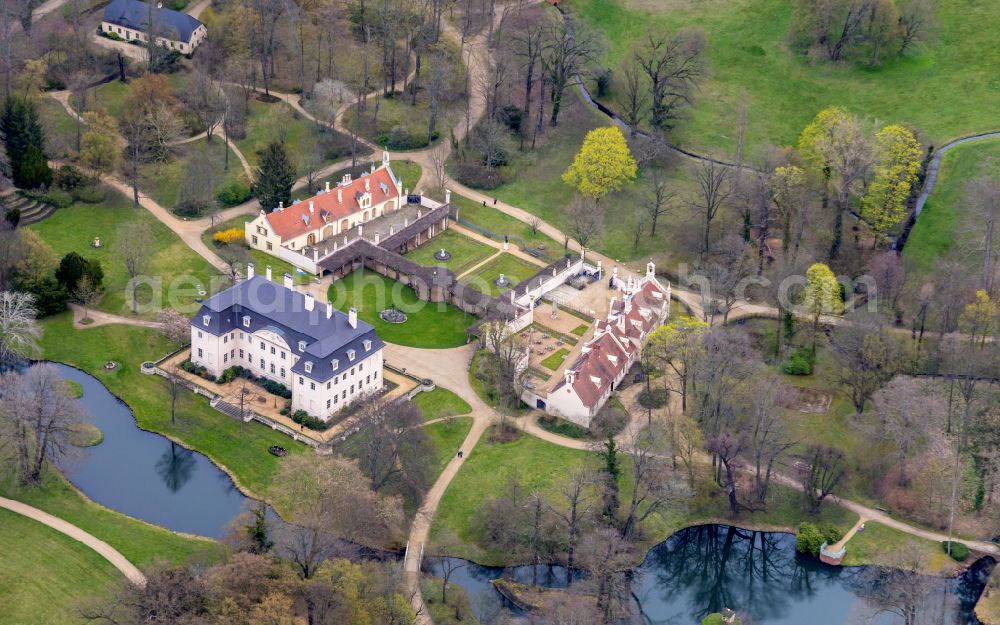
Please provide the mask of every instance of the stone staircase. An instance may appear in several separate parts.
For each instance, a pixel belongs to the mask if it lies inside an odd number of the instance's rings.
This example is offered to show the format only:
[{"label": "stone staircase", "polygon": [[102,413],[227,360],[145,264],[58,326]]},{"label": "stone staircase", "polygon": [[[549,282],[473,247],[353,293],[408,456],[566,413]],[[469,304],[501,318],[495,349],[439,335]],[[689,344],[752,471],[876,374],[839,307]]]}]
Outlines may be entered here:
[{"label": "stone staircase", "polygon": [[[230,403],[225,401],[220,398],[215,400],[212,405],[215,409],[225,414],[237,419],[241,418],[239,406]],[[245,418],[250,416],[250,410],[245,410]]]},{"label": "stone staircase", "polygon": [[56,211],[56,207],[50,204],[26,197],[19,194],[15,194],[10,197],[12,202],[8,208],[16,208],[20,210],[20,220],[18,224],[19,227],[26,226],[41,222],[51,216]]}]

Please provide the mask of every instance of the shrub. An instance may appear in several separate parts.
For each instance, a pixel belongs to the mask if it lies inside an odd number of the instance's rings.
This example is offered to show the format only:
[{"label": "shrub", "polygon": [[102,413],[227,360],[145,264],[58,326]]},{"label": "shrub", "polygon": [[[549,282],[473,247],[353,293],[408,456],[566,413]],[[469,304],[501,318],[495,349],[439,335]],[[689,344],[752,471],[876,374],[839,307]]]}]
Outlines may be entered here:
[{"label": "shrub", "polygon": [[95,204],[103,202],[105,198],[104,192],[99,188],[95,186],[84,186],[76,189],[73,193],[73,197],[78,201],[90,204]]},{"label": "shrub", "polygon": [[58,188],[71,193],[80,188],[88,186],[92,184],[93,180],[77,168],[71,165],[64,165],[55,170],[53,177],[53,182]]},{"label": "shrub", "polygon": [[293,393],[289,389],[282,384],[269,379],[260,379],[258,381],[265,390],[270,393],[287,399],[291,399]]},{"label": "shrub", "polygon": [[42,200],[58,208],[65,208],[73,204],[74,200],[72,196],[68,193],[57,188],[50,190],[48,194],[42,196]]},{"label": "shrub", "polygon": [[652,409],[660,408],[666,405],[668,401],[668,393],[665,389],[659,388],[652,388],[650,392],[645,389],[638,395],[638,402],[643,408]]},{"label": "shrub", "polygon": [[800,553],[818,556],[820,552],[820,548],[825,541],[822,533],[818,527],[814,524],[809,522],[804,522],[800,524],[798,532],[796,536],[796,550]]},{"label": "shrub", "polygon": [[708,615],[701,621],[701,625],[723,625],[724,621],[723,622],[721,613],[713,613]]},{"label": "shrub", "polygon": [[466,162],[464,163],[459,163],[456,168],[456,178],[461,182],[472,187],[487,190],[493,189],[499,186],[503,181],[503,179],[500,168],[490,169],[478,163],[472,162]]},{"label": "shrub", "polygon": [[611,68],[601,68],[598,72],[595,78],[596,89],[598,97],[605,97],[610,90],[612,82],[612,72]]},{"label": "shrub", "polygon": [[4,214],[4,219],[11,228],[16,228],[19,222],[21,217],[21,213],[19,209],[15,207],[7,208]]},{"label": "shrub", "polygon": [[609,434],[613,435],[618,433],[624,429],[628,422],[628,414],[614,406],[612,402],[608,402],[601,409],[596,416],[592,419],[589,427],[591,435],[598,439],[605,439]]},{"label": "shrub", "polygon": [[251,195],[251,188],[247,185],[240,181],[232,181],[218,192],[217,199],[221,205],[228,207],[234,206],[242,203],[250,199]]},{"label": "shrub", "polygon": [[[970,551],[968,547],[962,543],[951,541],[951,557],[955,560],[961,562],[966,560],[970,556]],[[942,541],[941,544],[943,550],[947,553],[948,549],[949,541]]]},{"label": "shrub", "polygon": [[798,347],[793,350],[787,360],[782,363],[782,369],[786,374],[793,375],[812,375],[815,360],[815,356],[810,349],[803,347]]},{"label": "shrub", "polygon": [[819,525],[818,528],[826,543],[831,545],[841,540],[845,533],[839,528],[831,523],[826,522]]},{"label": "shrub", "polygon": [[243,241],[245,237],[244,228],[232,228],[227,230],[219,231],[213,234],[213,241],[222,245],[234,243]]},{"label": "shrub", "polygon": [[235,366],[227,368],[219,377],[217,381],[221,384],[226,384],[243,375],[244,369],[240,366]]},{"label": "shrub", "polygon": [[316,431],[324,431],[329,427],[328,423],[323,421],[320,419],[313,417],[303,410],[299,409],[293,413],[292,420],[306,428]]},{"label": "shrub", "polygon": [[523,111],[520,107],[514,105],[506,105],[500,110],[499,114],[501,123],[514,133],[518,133],[521,131],[523,120],[522,121]]}]

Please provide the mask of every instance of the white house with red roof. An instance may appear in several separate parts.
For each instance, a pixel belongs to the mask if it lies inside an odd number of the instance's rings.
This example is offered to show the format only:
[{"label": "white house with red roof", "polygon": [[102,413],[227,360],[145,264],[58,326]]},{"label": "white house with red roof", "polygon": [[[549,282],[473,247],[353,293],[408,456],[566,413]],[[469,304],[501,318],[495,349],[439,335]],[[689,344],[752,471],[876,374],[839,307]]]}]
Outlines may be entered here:
[{"label": "white house with red roof", "polygon": [[263,207],[256,218],[246,223],[245,234],[247,243],[254,248],[282,258],[281,248],[299,252],[346,233],[359,226],[401,208],[406,203],[401,182],[391,170],[388,152],[384,152],[381,166],[356,178],[346,175],[333,189],[328,182],[326,188],[313,197],[295,202],[291,206]]},{"label": "white house with red roof", "polygon": [[671,288],[660,283],[655,276],[655,265],[649,262],[645,277],[630,278],[623,286],[621,299],[612,298],[608,318],[597,322],[594,335],[584,346],[578,359],[564,370],[563,377],[542,400],[546,412],[587,427],[640,356],[643,345],[648,336],[669,317]]}]

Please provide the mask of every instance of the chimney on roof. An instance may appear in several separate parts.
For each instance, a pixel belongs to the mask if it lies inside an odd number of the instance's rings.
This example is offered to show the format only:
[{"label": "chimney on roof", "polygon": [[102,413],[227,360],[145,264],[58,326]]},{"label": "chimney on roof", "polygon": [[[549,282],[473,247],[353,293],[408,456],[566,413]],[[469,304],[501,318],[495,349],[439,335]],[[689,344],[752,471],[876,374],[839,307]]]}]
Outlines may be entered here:
[{"label": "chimney on roof", "polygon": [[564,371],[565,380],[566,384],[571,385],[574,383],[575,375],[575,371],[569,370]]},{"label": "chimney on roof", "polygon": [[253,263],[248,263],[246,267],[247,273],[247,279],[250,279],[254,277],[254,267]]},{"label": "chimney on roof", "polygon": [[293,289],[293,284],[292,275],[286,272],[283,276],[284,287],[288,289]]},{"label": "chimney on roof", "polygon": [[366,192],[370,192],[370,177],[365,177],[365,188]]},{"label": "chimney on roof", "polygon": [[305,308],[308,312],[314,310],[315,304],[315,296],[311,293],[305,293]]},{"label": "chimney on roof", "polygon": [[351,175],[352,174],[348,173],[344,175],[342,180],[342,184],[346,185],[351,183]]},{"label": "chimney on roof", "polygon": [[279,201],[278,209],[279,211],[283,211],[284,207],[283,206],[283,201]]},{"label": "chimney on roof", "polygon": [[445,192],[445,202],[446,204],[450,204],[451,193],[451,189],[446,189]]},{"label": "chimney on roof", "polygon": [[273,280],[272,279],[272,268],[269,264],[266,267],[266,279],[269,281]]},{"label": "chimney on roof", "polygon": [[655,278],[655,264],[651,261],[647,263],[646,270],[646,274],[647,278]]},{"label": "chimney on roof", "polygon": [[329,181],[326,181],[325,186],[325,192],[328,193],[330,192],[330,185]]},{"label": "chimney on roof", "polygon": [[333,304],[328,302],[326,308],[326,318],[328,319],[332,318],[333,312]]},{"label": "chimney on roof", "polygon": [[313,214],[314,212],[314,202],[313,200],[309,200],[309,210],[310,214]]},{"label": "chimney on roof", "polygon": [[389,152],[387,151],[383,151],[382,160],[382,166],[388,166],[390,161]]},{"label": "chimney on roof", "polygon": [[348,311],[348,321],[351,327],[357,329],[357,309],[351,306]]},{"label": "chimney on roof", "polygon": [[338,187],[337,191],[337,195],[338,203],[343,203],[343,192],[342,188]]},{"label": "chimney on roof", "polygon": [[376,169],[376,166],[374,161],[372,161],[370,171],[372,173],[374,173]]}]

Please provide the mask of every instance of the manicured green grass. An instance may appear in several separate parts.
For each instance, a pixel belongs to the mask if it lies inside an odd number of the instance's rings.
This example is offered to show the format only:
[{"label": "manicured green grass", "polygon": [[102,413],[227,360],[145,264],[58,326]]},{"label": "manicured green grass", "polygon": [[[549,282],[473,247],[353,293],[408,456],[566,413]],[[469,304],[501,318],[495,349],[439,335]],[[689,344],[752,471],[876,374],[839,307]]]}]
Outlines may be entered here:
[{"label": "manicured green grass", "polygon": [[540,365],[555,372],[560,367],[570,352],[568,349],[560,348],[541,361]]},{"label": "manicured green grass", "polygon": [[[377,120],[373,119],[376,101],[370,100],[365,111],[361,113],[359,128],[360,135],[372,142],[384,147],[390,144],[394,136],[403,141],[390,148],[396,151],[422,149],[428,146],[428,127],[430,116],[430,110],[427,102],[419,98],[416,106],[412,106],[409,100],[399,95],[392,98],[379,98]],[[438,115],[436,127],[439,136],[433,142],[438,143],[442,136],[447,140],[448,130],[454,126],[453,116],[441,111]],[[355,105],[345,115],[345,123],[354,124]]]},{"label": "manicured green grass", "polygon": [[402,184],[405,192],[408,188],[412,193],[416,189],[422,174],[422,167],[418,164],[411,161],[400,160],[390,162],[390,167],[392,171]]},{"label": "manicured green grass", "polygon": [[462,443],[471,429],[473,420],[471,417],[459,417],[427,426],[423,429],[433,442],[437,450],[438,465],[437,476],[441,473],[446,466],[457,453]]},{"label": "manicured green grass", "polygon": [[[23,502],[40,509],[83,529],[104,541],[119,551],[131,562],[142,569],[161,562],[171,564],[212,562],[221,558],[225,550],[219,543],[208,539],[183,536],[166,529],[132,518],[99,505],[85,498],[59,473],[50,470],[41,487],[29,489],[17,487],[10,476],[0,476],[0,495]],[[8,534],[6,529],[0,533],[0,545]]]},{"label": "manicured green grass", "polygon": [[155,163],[146,165],[141,168],[141,190],[167,209],[174,209],[181,198],[180,191],[188,175],[188,163],[200,153],[207,153],[205,161],[211,168],[211,180],[215,194],[235,181],[249,186],[248,179],[238,158],[230,149],[229,170],[225,171],[225,151],[228,149],[220,138],[216,137],[211,143],[201,140],[177,146],[172,159],[165,163]]},{"label": "manicured green grass", "polygon": [[[407,254],[408,258],[422,265],[429,266],[444,265],[458,275],[484,260],[498,250],[451,230],[446,230],[423,245]],[[433,255],[443,248],[451,254],[451,258],[446,261],[438,261]]]},{"label": "manicured green grass", "polygon": [[942,156],[937,182],[911,232],[904,249],[903,255],[910,269],[923,275],[931,273],[939,261],[951,258],[977,265],[979,261],[954,253],[962,248],[964,243],[974,236],[973,232],[963,232],[963,223],[969,223],[970,203],[965,200],[967,183],[981,176],[985,176],[995,181],[1000,181],[997,165],[1000,160],[1000,139],[987,139],[954,147]]},{"label": "manicured green grass", "polygon": [[864,531],[856,533],[847,544],[843,566],[852,566],[866,564],[891,564],[891,556],[915,548],[922,558],[926,559],[929,572],[936,574],[952,574],[960,566],[946,554],[939,543],[916,537],[876,522],[866,522]]},{"label": "manicured green grass", "polygon": [[[423,348],[443,348],[456,347],[467,343],[465,330],[476,318],[446,303],[429,303],[418,299],[416,293],[409,287],[370,271],[359,270],[332,284],[327,295],[335,307],[344,311],[353,306],[357,308],[359,318],[371,324],[383,340],[397,344]],[[391,305],[406,313],[408,318],[405,323],[395,324],[383,321],[378,313]]]},{"label": "manicured green grass", "polygon": [[452,532],[468,546],[468,555],[483,563],[502,562],[503,554],[490,553],[475,545],[476,541],[472,525],[477,511],[487,499],[502,495],[512,475],[516,472],[525,493],[537,490],[553,498],[563,480],[576,468],[584,466],[596,466],[596,456],[587,452],[565,448],[528,436],[522,436],[510,443],[488,443],[485,436],[470,454],[442,498],[431,532],[431,541],[444,530]]},{"label": "manicured green grass", "polygon": [[[527,262],[509,253],[504,253],[471,274],[464,277],[462,281],[492,296],[496,296],[513,288],[522,281],[531,277],[540,271],[541,267]],[[494,280],[498,279],[502,273],[511,284],[502,288],[494,284]]]},{"label": "manicured green grass", "polygon": [[38,100],[37,107],[40,121],[44,129],[46,137],[46,153],[52,157],[63,158],[76,151],[76,122],[57,101],[51,98],[45,97]]},{"label": "manicured green grass", "polygon": [[[134,208],[127,198],[110,188],[104,187],[105,201],[95,204],[77,203],[67,208],[58,210],[52,217],[30,227],[61,257],[72,250],[87,258],[99,260],[104,271],[105,296],[98,308],[116,314],[131,315],[131,295],[126,289],[129,278],[124,262],[115,249],[119,226],[126,223],[137,223],[147,228],[153,239],[154,246],[150,253],[148,268],[142,273],[160,284],[140,286],[139,293],[141,316],[153,317],[159,308],[170,307],[192,314],[198,309],[194,299],[199,296],[195,286],[199,285],[210,293],[221,276],[209,263],[195,253],[168,228],[143,208]],[[95,236],[101,236],[102,248],[92,248]]]},{"label": "manicured green grass", "polygon": [[585,324],[583,324],[576,327],[571,331],[574,335],[582,337],[586,332],[589,326]]},{"label": "manicured green grass", "polygon": [[746,90],[749,103],[748,146],[792,145],[804,126],[822,108],[839,104],[866,118],[907,124],[920,129],[927,140],[939,144],[948,138],[997,128],[994,109],[1000,51],[993,43],[1000,21],[995,5],[981,0],[958,0],[936,4],[934,19],[941,27],[931,43],[874,69],[852,61],[835,64],[804,59],[788,50],[789,24],[795,4],[786,0],[711,0],[704,2],[671,2],[660,4],[643,0],[570,0],[564,4],[574,16],[603,33],[609,45],[602,65],[618,71],[619,63],[648,32],[662,33],[693,25],[706,31],[709,76],[696,91],[696,104],[672,136],[684,146],[729,155],[734,153],[736,112],[741,90]]},{"label": "manicured green grass", "polygon": [[[285,273],[289,273],[293,279],[293,283],[300,285],[309,283],[314,279],[311,274],[299,272],[291,263],[258,249],[249,249],[250,262],[254,264],[256,274],[264,276],[268,265],[272,267],[272,280],[281,281]],[[213,229],[206,230],[202,235],[202,241],[211,248],[216,246],[212,237],[214,232],[234,228],[244,229],[249,216],[240,216],[219,224]]]},{"label": "manicured green grass", "polygon": [[495,234],[497,240],[502,242],[504,235],[522,238],[530,247],[543,250],[552,257],[561,257],[564,251],[562,242],[557,242],[551,238],[541,233],[532,233],[529,225],[505,214],[491,206],[484,206],[457,194],[452,193],[452,204],[458,207],[460,220],[469,222]]},{"label": "manicured green grass", "polygon": [[430,420],[468,414],[472,410],[470,404],[450,390],[437,386],[434,390],[417,394],[412,400],[422,411],[425,420]]},{"label": "manicured green grass", "polygon": [[[282,101],[271,103],[266,103],[251,98],[247,120],[247,136],[243,139],[236,141],[237,146],[253,168],[258,162],[258,151],[263,150],[270,141],[283,139],[288,147],[291,155],[296,156],[296,146],[310,145],[314,137],[320,136],[320,130],[315,123],[303,117],[289,105]],[[332,130],[323,130],[323,137],[331,139]],[[343,138],[338,133],[332,140],[342,142]],[[324,158],[325,163],[332,160],[328,158]]]},{"label": "manicured green grass", "polygon": [[[244,425],[242,434],[240,423],[210,407],[206,398],[185,392],[178,397],[176,425],[170,423],[169,394],[165,380],[157,376],[145,376],[139,370],[143,360],[156,360],[174,349],[156,330],[122,325],[109,325],[79,330],[73,329],[69,313],[44,320],[42,344],[44,358],[77,366],[98,378],[116,395],[129,405],[140,427],[161,433],[205,454],[229,472],[240,486],[259,497],[265,496],[272,477],[282,460],[268,453],[270,445],[279,445],[294,453],[306,451],[306,447],[267,427],[253,422]],[[106,371],[103,366],[110,359],[123,365],[112,371]]]},{"label": "manicured green grass", "polygon": [[28,623],[77,623],[79,603],[87,600],[107,596],[122,576],[114,567],[90,548],[38,522],[0,508],[0,586],[0,625],[13,625]]},{"label": "manicured green grass", "polygon": [[88,91],[87,110],[95,110],[104,109],[112,118],[119,119],[123,111],[124,100],[129,90],[129,85],[116,80],[104,84]]},{"label": "manicured green grass", "polygon": [[70,396],[77,399],[82,397],[84,392],[82,386],[79,382],[71,380],[65,380],[64,383],[68,388],[70,392]]}]

